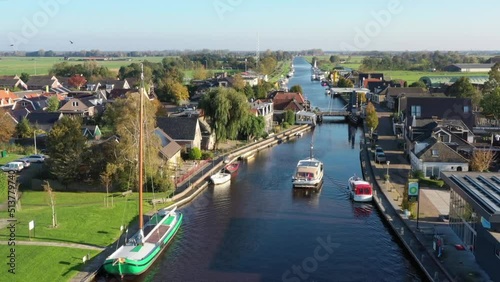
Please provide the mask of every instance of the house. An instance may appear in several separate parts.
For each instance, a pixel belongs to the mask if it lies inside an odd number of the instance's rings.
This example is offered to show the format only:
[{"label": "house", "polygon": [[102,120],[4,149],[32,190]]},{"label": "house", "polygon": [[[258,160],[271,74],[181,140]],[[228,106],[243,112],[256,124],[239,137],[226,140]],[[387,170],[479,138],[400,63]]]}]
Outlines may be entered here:
[{"label": "house", "polygon": [[93,96],[89,96],[85,97],[78,98],[74,97],[67,100],[63,104],[58,111],[66,115],[77,115],[85,117],[92,117],[98,113],[97,106],[102,104],[102,100],[98,99]]},{"label": "house", "polygon": [[282,111],[291,110],[296,112],[304,109],[309,106],[309,104],[301,93],[297,92],[274,91],[269,94],[268,98],[272,100],[274,107],[274,111]]},{"label": "house", "polygon": [[100,140],[102,133],[98,126],[99,125],[84,125],[86,126],[82,126],[81,131],[82,129],[83,134],[86,138],[96,140]]},{"label": "house", "polygon": [[21,89],[26,90],[29,88],[28,87],[25,82],[24,82],[17,76],[2,76],[4,77],[0,77],[0,88],[13,89]]},{"label": "house", "polygon": [[0,108],[8,107],[12,107],[15,103],[15,101],[19,98],[14,94],[15,93],[8,90],[0,90]]},{"label": "house", "polygon": [[481,64],[468,63],[465,63],[461,64],[455,64],[444,67],[443,71],[454,72],[485,72],[485,73],[490,71],[494,64],[493,63]]},{"label": "house", "polygon": [[368,79],[373,81],[374,80],[384,81],[384,74],[382,73],[359,73],[356,83],[359,87],[364,87],[364,80]]},{"label": "house", "polygon": [[250,102],[250,107],[252,112],[257,116],[261,116],[264,118],[265,124],[265,130],[269,133],[273,128],[273,127],[274,106],[271,100],[257,99],[259,100],[253,101],[255,102]]},{"label": "house", "polygon": [[440,97],[429,97],[410,97],[406,98],[406,106],[402,113],[406,121],[405,128],[412,126],[413,118],[418,119],[452,120],[461,120],[469,130],[474,126],[474,116],[472,112],[472,102],[470,98]]},{"label": "house", "polygon": [[469,171],[469,161],[453,149],[443,142],[433,137],[431,137],[421,142],[417,142],[414,148],[410,154],[410,162],[413,170],[419,170],[423,172],[425,177],[430,178],[439,178],[442,171]]},{"label": "house", "polygon": [[131,87],[127,79],[123,79],[125,80],[105,80],[87,83],[86,88],[87,91],[92,91],[105,90],[109,93],[110,92],[114,89],[131,89]]},{"label": "house", "polygon": [[27,90],[23,91],[17,91],[13,93],[19,98],[24,98],[37,97],[42,95],[46,93],[45,92],[44,90]]},{"label": "house", "polygon": [[154,132],[157,135],[161,141],[161,145],[162,147],[160,151],[161,156],[166,159],[169,166],[174,168],[178,166],[181,159],[182,146],[181,146],[162,130],[160,128],[156,128]]},{"label": "house", "polygon": [[184,150],[188,150],[194,148],[201,148],[202,135],[200,125],[198,118],[194,117],[157,117],[157,126],[173,139],[176,142],[184,148]]},{"label": "house", "polygon": [[296,114],[295,123],[298,124],[307,124],[315,126],[316,125],[317,117],[315,113],[306,111],[297,111]]},{"label": "house", "polygon": [[500,255],[500,192],[498,188],[500,184],[500,179],[498,173],[460,172],[442,172],[441,177],[450,189],[450,204],[449,225],[464,246],[466,251],[470,251],[481,268],[488,274],[491,281],[500,281],[500,269],[499,265]]},{"label": "house", "polygon": [[414,87],[387,87],[386,90],[381,92],[381,95],[385,95],[386,106],[390,109],[394,110],[398,110],[398,100],[402,97],[408,96],[409,97],[420,97],[424,96],[430,93],[426,89],[422,88]]},{"label": "house", "polygon": [[[426,84],[428,89],[435,90],[439,92],[443,92],[446,88],[450,86],[463,76],[424,76],[419,79]],[[489,80],[489,76],[469,76],[469,80],[474,87],[481,88],[485,82]]]},{"label": "house", "polygon": [[55,76],[31,76],[27,84],[29,89],[34,90],[44,90],[49,93],[49,89],[55,88],[62,87],[58,80]]},{"label": "house", "polygon": [[59,121],[63,116],[63,114],[58,112],[32,112],[27,115],[27,119],[30,123],[33,126],[46,132],[49,132],[57,121]]},{"label": "house", "polygon": [[494,64],[499,63],[500,63],[500,56],[497,56],[493,57],[487,60],[486,63]]}]

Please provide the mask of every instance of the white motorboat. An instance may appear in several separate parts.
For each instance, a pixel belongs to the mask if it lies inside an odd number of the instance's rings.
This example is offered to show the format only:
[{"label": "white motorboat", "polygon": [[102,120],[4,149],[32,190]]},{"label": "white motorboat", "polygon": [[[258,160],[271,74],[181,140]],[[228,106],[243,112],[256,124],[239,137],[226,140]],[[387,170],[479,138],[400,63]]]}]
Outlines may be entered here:
[{"label": "white motorboat", "polygon": [[348,187],[350,194],[351,198],[356,202],[368,202],[372,201],[373,197],[373,190],[372,186],[369,182],[365,181],[361,178],[355,175],[351,177],[350,177],[348,181]]},{"label": "white motorboat", "polygon": [[311,150],[310,157],[306,159],[300,160],[297,165],[296,172],[292,178],[293,188],[319,188],[323,180],[324,170],[324,166],[322,162],[317,159],[313,157],[313,147],[311,143]]},{"label": "white motorboat", "polygon": [[214,185],[222,184],[230,181],[231,177],[231,173],[219,172],[210,177],[211,180]]}]

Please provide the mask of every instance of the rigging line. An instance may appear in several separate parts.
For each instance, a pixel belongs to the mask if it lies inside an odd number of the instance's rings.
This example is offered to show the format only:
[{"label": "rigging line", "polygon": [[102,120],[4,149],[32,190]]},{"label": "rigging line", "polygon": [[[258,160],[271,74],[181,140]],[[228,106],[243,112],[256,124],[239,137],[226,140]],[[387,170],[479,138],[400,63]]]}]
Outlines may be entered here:
[{"label": "rigging line", "polygon": [[[125,204],[122,212],[122,216],[121,225],[119,226],[123,226],[125,227],[125,230],[128,230],[128,227],[124,226],[124,225],[125,221],[125,213],[127,209],[128,203],[129,202],[127,198],[125,198]],[[130,184],[132,176],[132,170],[133,166],[130,166],[129,181],[128,179],[127,186],[127,191],[130,190]],[[116,249],[118,249],[119,243],[120,240],[117,240]],[[124,240],[126,244],[127,236],[126,235],[124,239]],[[122,231],[123,233],[123,230]]]}]

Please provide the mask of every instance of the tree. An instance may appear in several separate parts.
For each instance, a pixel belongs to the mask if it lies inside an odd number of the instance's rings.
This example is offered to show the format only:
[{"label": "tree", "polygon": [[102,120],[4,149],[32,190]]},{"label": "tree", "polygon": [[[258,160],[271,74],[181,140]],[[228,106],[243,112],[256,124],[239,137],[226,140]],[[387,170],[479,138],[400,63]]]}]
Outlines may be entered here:
[{"label": "tree", "polygon": [[74,87],[78,90],[87,83],[87,81],[83,75],[73,75],[68,81],[69,85],[73,86]]},{"label": "tree", "polygon": [[414,82],[409,85],[409,87],[422,88],[427,89],[427,85],[422,81],[419,80],[419,81]]},{"label": "tree", "polygon": [[176,80],[167,77],[163,80],[158,92],[161,101],[167,101],[172,100],[178,104],[179,104],[183,101],[189,100],[189,93],[187,87],[182,84]]},{"label": "tree", "polygon": [[106,192],[106,207],[108,207],[109,191],[109,189],[112,183],[113,179],[114,176],[118,168],[115,164],[111,163],[107,163],[105,171],[102,172],[100,176],[101,183],[105,186]]},{"label": "tree", "polygon": [[57,112],[59,108],[60,103],[58,98],[57,95],[53,95],[49,97],[47,101],[48,106],[47,109],[48,112]]},{"label": "tree", "polygon": [[379,122],[378,116],[374,106],[371,102],[369,102],[366,108],[366,123],[368,127],[371,131],[375,130],[378,126]]},{"label": "tree", "polygon": [[471,85],[470,81],[468,77],[461,77],[453,84],[447,89],[446,93],[448,96],[452,96],[460,98],[469,98],[473,96],[476,90],[472,84]]},{"label": "tree", "polygon": [[488,171],[489,168],[494,159],[494,154],[492,150],[475,150],[473,153],[470,166],[472,171],[483,172]]},{"label": "tree", "polygon": [[255,97],[255,93],[252,87],[248,84],[246,84],[243,90],[243,91],[245,95],[249,100]]},{"label": "tree", "polygon": [[491,70],[488,72],[489,76],[489,80],[493,80],[497,82],[498,83],[500,83],[500,63],[495,63]]},{"label": "tree", "polygon": [[32,138],[33,136],[33,130],[34,130],[28,120],[27,120],[24,116],[18,124],[17,124],[15,128],[17,136],[20,138]]},{"label": "tree", "polygon": [[[117,169],[115,180],[118,187],[124,190],[131,189],[128,187],[137,187],[138,180],[137,169],[139,138],[139,132],[140,128],[139,121],[140,97],[138,92],[129,94],[126,99],[118,99],[107,108],[103,118],[107,125],[111,127],[113,132],[119,137],[119,141],[116,145],[115,162]],[[158,104],[145,99],[144,104],[144,164],[146,175],[146,185],[152,184],[148,181],[155,182],[153,178],[157,175],[160,167],[162,167],[163,161],[159,156],[161,148],[161,141],[154,132],[156,125],[156,114],[158,110]]]},{"label": "tree", "polygon": [[486,116],[490,116],[493,117],[498,123],[500,116],[500,87],[496,87],[495,90],[490,93],[484,95],[482,100],[481,101],[481,106],[483,110],[483,112]]},{"label": "tree", "polygon": [[25,83],[27,83],[29,81],[30,77],[31,76],[27,73],[23,72],[22,74],[21,72],[20,79]]},{"label": "tree", "polygon": [[192,148],[189,152],[189,159],[194,160],[200,160],[202,155],[202,153],[200,149],[196,147]]},{"label": "tree", "polygon": [[285,113],[285,122],[286,122],[290,125],[294,125],[295,123],[295,112],[291,110],[287,110]]},{"label": "tree", "polygon": [[231,88],[224,88],[220,87],[213,90],[203,96],[199,104],[199,108],[204,110],[208,122],[215,132],[215,136],[214,149],[216,149],[219,142],[228,139],[232,139],[236,138],[249,112],[249,105],[245,95]]},{"label": "tree", "polygon": [[193,72],[193,79],[196,80],[204,80],[208,78],[208,72],[204,67],[198,66],[200,67],[195,68]]},{"label": "tree", "polygon": [[1,123],[0,130],[0,143],[5,143],[9,141],[13,136],[16,131],[16,128],[15,123],[12,119],[12,118],[4,109],[0,108],[0,125]]},{"label": "tree", "polygon": [[291,87],[289,91],[292,92],[297,92],[302,94],[304,93],[301,85],[295,85]]},{"label": "tree", "polygon": [[331,63],[335,63],[340,61],[341,60],[340,56],[336,55],[331,55],[329,59]]},{"label": "tree", "polygon": [[78,179],[81,175],[81,170],[85,163],[84,160],[88,149],[87,148],[86,140],[81,131],[82,122],[81,118],[65,116],[61,120],[57,122],[48,135],[47,144],[48,154],[50,157],[47,161],[49,169],[53,175],[57,176],[60,181],[66,185]]},{"label": "tree", "polygon": [[52,216],[52,228],[56,228],[57,226],[57,220],[55,208],[56,202],[55,197],[57,196],[51,187],[49,182],[45,180],[43,186],[45,192],[47,192],[48,199],[48,203],[51,208],[52,212],[51,214]]},{"label": "tree", "polygon": [[246,87],[246,83],[240,74],[236,74],[233,78],[233,88],[234,88],[238,91],[243,91],[245,88]]},{"label": "tree", "polygon": [[261,116],[249,115],[248,116],[242,124],[241,133],[246,139],[247,140],[253,140],[258,137],[262,136],[264,134],[266,125],[265,122],[264,117]]},{"label": "tree", "polygon": [[344,88],[352,88],[354,85],[352,81],[348,79],[343,78],[345,77],[340,77],[338,83],[337,82],[337,87]]}]

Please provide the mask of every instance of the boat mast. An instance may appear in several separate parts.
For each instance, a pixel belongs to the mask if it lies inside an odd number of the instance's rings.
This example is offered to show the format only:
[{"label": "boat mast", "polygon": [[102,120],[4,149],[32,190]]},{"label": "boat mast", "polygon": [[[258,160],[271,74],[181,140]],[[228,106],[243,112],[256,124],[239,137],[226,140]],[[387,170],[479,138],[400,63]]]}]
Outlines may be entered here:
[{"label": "boat mast", "polygon": [[144,90],[144,80],[143,65],[141,62],[141,84],[139,92],[140,96],[140,112],[139,123],[140,127],[139,132],[139,155],[138,159],[139,165],[139,219],[139,229],[142,230],[143,228],[143,170],[143,145],[144,147],[143,140],[143,134],[144,122],[143,118],[144,112],[143,100]]}]

